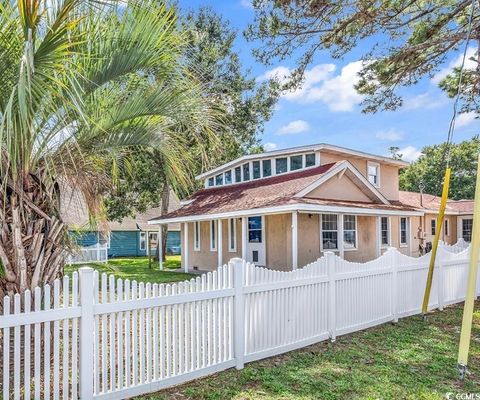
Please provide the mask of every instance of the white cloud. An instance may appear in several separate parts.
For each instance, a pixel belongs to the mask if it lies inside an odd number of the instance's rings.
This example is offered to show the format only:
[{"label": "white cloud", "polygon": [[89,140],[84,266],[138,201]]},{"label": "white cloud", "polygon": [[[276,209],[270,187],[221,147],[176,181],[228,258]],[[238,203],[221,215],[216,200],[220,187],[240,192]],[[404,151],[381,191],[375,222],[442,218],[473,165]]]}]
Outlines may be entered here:
[{"label": "white cloud", "polygon": [[391,141],[393,142],[401,140],[404,138],[404,134],[394,129],[389,129],[389,130],[377,132],[375,136],[378,139],[384,141]]},{"label": "white cloud", "polygon": [[248,8],[252,9],[253,8],[252,1],[250,0],[241,0],[240,3],[242,7]]},{"label": "white cloud", "polygon": [[401,149],[397,152],[403,156],[402,159],[409,162],[415,161],[417,159],[422,155],[421,151],[414,147],[409,145],[404,148]]},{"label": "white cloud", "polygon": [[433,109],[438,108],[444,105],[449,101],[447,97],[442,93],[440,94],[433,94],[428,92],[404,99],[403,103],[403,107],[405,110],[424,109]]},{"label": "white cloud", "polygon": [[456,117],[456,121],[455,123],[458,128],[463,127],[469,125],[478,119],[476,119],[476,114],[473,110],[472,112],[469,112],[460,114]]},{"label": "white cloud", "polygon": [[[463,59],[463,50],[457,57],[448,64],[448,66],[442,69],[433,76],[432,81],[437,84],[452,72],[455,67],[460,67]],[[475,69],[478,63],[471,58],[474,58],[475,60],[477,51],[475,47],[468,47],[464,67],[466,69]]]},{"label": "white cloud", "polygon": [[[327,105],[330,110],[335,111],[352,111],[354,107],[364,98],[355,90],[354,85],[358,82],[359,78],[358,74],[362,67],[363,61],[356,61],[346,65],[341,69],[339,74],[335,74],[337,67],[333,64],[329,63],[317,65],[305,71],[304,80],[299,88],[293,91],[287,91],[281,96],[289,101],[301,103],[309,103],[322,102]],[[275,78],[282,83],[286,82],[292,71],[288,68],[284,66],[280,66],[266,72],[257,79],[262,80]]]},{"label": "white cloud", "polygon": [[268,142],[264,144],[263,147],[265,151],[272,151],[276,149],[278,147],[276,143]]},{"label": "white cloud", "polygon": [[302,120],[295,120],[280,128],[276,133],[278,135],[292,135],[302,133],[307,131],[310,129],[310,125],[306,121]]}]

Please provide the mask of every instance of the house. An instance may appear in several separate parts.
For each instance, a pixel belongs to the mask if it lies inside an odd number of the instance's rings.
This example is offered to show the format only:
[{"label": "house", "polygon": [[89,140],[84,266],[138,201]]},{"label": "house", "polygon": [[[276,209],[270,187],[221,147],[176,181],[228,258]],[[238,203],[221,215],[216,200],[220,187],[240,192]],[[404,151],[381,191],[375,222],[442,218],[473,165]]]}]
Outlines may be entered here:
[{"label": "house", "polygon": [[[134,218],[124,218],[121,222],[109,221],[101,227],[101,230],[90,230],[88,212],[83,197],[79,193],[68,190],[63,194],[61,205],[61,211],[63,219],[68,225],[72,235],[79,246],[89,246],[99,243],[107,243],[108,257],[128,257],[154,255],[157,250],[158,228],[148,224],[148,220],[161,214],[161,206],[152,208]],[[180,254],[180,224],[173,223],[168,225],[167,244],[166,248],[167,254]],[[175,193],[171,191],[169,201],[169,212],[172,212],[180,207],[180,203]]]},{"label": "house", "polygon": [[[403,161],[327,144],[319,144],[244,156],[199,175],[197,179],[203,181],[205,187],[181,203],[182,207],[166,215],[150,220],[150,224],[180,223],[182,235],[182,265],[186,271],[192,269],[211,270],[237,256],[255,264],[279,270],[293,270],[316,260],[326,251],[332,251],[348,261],[363,262],[379,257],[388,247],[397,247],[401,253],[413,256],[421,255],[426,243],[433,240],[440,199],[430,195],[399,191],[399,169],[409,165]],[[448,201],[443,240],[453,245],[459,237],[470,241],[473,209],[473,201]]]},{"label": "house", "polygon": [[[472,233],[474,200],[448,200],[446,207],[443,230],[442,228],[440,239],[446,243],[451,245],[455,243],[460,239],[470,242]],[[433,195],[412,192],[400,191],[399,198],[402,203],[421,211],[425,214],[421,217],[421,224],[424,235],[425,243],[431,243],[437,230],[437,220],[438,212],[440,207],[441,197]]]}]

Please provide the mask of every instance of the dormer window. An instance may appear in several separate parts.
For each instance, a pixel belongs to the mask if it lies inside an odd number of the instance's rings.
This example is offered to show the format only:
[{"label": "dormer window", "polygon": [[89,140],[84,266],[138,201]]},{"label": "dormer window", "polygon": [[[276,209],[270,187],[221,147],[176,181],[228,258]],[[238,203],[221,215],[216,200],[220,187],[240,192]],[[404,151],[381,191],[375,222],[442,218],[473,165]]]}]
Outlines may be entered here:
[{"label": "dormer window", "polygon": [[261,177],[260,162],[261,161],[253,161],[252,165],[253,169],[253,179],[258,179]]},{"label": "dormer window", "polygon": [[235,182],[238,183],[242,181],[241,176],[241,167],[236,167],[235,170]]},{"label": "dormer window", "polygon": [[291,156],[290,159],[290,171],[299,170],[297,169],[302,169],[303,165],[303,157],[302,155],[299,155],[295,156]]},{"label": "dormer window", "polygon": [[368,162],[367,169],[368,178],[369,182],[373,184],[374,186],[379,187],[380,185],[380,165],[376,163],[370,162]]},{"label": "dormer window", "polygon": [[218,187],[218,185],[223,185],[223,174],[220,174],[215,177],[215,183]]},{"label": "dormer window", "polygon": [[315,153],[305,154],[305,167],[310,167],[315,166],[316,162],[316,160]]},{"label": "dormer window", "polygon": [[269,159],[262,161],[263,173],[263,177],[267,177],[271,176],[272,172],[272,169],[271,160]]},{"label": "dormer window", "polygon": [[250,180],[250,167],[249,163],[247,163],[243,165],[243,180],[246,181]]},{"label": "dormer window", "polygon": [[287,172],[287,159],[286,157],[284,158],[279,158],[275,159],[276,163],[276,174],[279,174]]},{"label": "dormer window", "polygon": [[231,170],[225,172],[225,176],[224,181],[225,179],[225,184],[231,184],[232,182],[232,174]]}]

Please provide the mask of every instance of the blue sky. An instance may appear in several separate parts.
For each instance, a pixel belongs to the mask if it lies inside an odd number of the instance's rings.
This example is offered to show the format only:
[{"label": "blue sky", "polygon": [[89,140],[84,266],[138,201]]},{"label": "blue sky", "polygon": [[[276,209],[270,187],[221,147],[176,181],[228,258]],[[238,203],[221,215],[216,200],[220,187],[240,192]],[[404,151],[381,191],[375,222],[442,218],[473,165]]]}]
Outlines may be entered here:
[{"label": "blue sky", "polygon": [[[307,72],[304,86],[295,93],[289,93],[281,98],[272,118],[266,125],[262,140],[267,149],[277,149],[313,143],[330,143],[378,154],[387,154],[389,146],[398,146],[406,159],[410,161],[419,156],[419,151],[423,146],[442,142],[446,139],[448,127],[452,114],[452,100],[448,99],[438,88],[435,82],[445,75],[452,66],[460,62],[459,55],[453,55],[434,79],[425,79],[416,86],[403,89],[404,106],[394,112],[380,112],[376,114],[362,114],[358,103],[362,100],[353,88],[359,66],[359,59],[362,49],[357,49],[342,60],[333,60],[327,52],[319,52]],[[281,78],[295,65],[295,59],[282,61],[275,65],[267,67],[257,62],[251,54],[252,44],[245,41],[241,33],[248,23],[253,20],[253,11],[249,5],[249,0],[212,1],[208,0],[179,0],[180,6],[185,9],[196,9],[201,6],[210,6],[230,22],[239,32],[235,46],[244,66],[250,69],[252,76],[261,79],[274,75]],[[475,119],[473,114],[466,114],[457,118],[457,128],[454,135],[455,142],[470,138],[475,134],[480,133],[480,121]],[[471,47],[468,54],[473,55],[474,51]]]}]

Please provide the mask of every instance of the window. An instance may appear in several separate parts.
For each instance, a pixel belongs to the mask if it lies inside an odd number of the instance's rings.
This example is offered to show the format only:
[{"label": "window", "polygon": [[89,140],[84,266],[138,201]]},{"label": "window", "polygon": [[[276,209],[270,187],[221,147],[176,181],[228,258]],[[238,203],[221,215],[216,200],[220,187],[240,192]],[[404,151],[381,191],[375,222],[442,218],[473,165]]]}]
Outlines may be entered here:
[{"label": "window", "polygon": [[196,251],[200,251],[201,242],[201,238],[200,223],[201,222],[197,221],[195,222],[194,223],[194,250]]},{"label": "window", "polygon": [[379,171],[380,167],[379,164],[369,162],[367,168],[368,174],[368,178],[369,182],[373,184],[375,186],[379,186],[380,182]]},{"label": "window", "polygon": [[225,172],[225,176],[224,178],[225,184],[231,184],[232,182],[232,170],[231,172],[230,170]]},{"label": "window", "polygon": [[400,220],[400,245],[402,245],[404,246],[408,244],[408,222],[406,217],[401,217]]},{"label": "window", "polygon": [[338,249],[338,232],[337,215],[333,214],[322,214],[321,228],[322,246],[322,250],[334,250]]},{"label": "window", "polygon": [[258,179],[261,177],[260,162],[261,161],[253,161],[252,165],[253,173],[252,171],[253,179]]},{"label": "window", "polygon": [[142,251],[146,250],[146,232],[140,232],[139,239],[139,249]]},{"label": "window", "polygon": [[228,235],[229,251],[232,252],[236,252],[236,222],[235,218],[232,218],[228,220]]},{"label": "window", "polygon": [[223,185],[223,174],[220,174],[215,177],[215,184],[218,185]]},{"label": "window", "polygon": [[214,186],[214,178],[212,177],[208,179],[208,185],[209,187]]},{"label": "window", "polygon": [[248,220],[248,234],[249,242],[252,243],[262,243],[262,219],[259,215],[254,217],[249,217]]},{"label": "window", "polygon": [[447,237],[449,234],[449,228],[448,219],[445,219],[444,224],[444,232]]},{"label": "window", "polygon": [[301,169],[303,166],[303,156],[301,155],[297,155],[299,156],[291,156],[290,159],[290,169],[291,171]]},{"label": "window", "polygon": [[431,235],[435,235],[436,233],[436,221],[437,220],[433,219],[431,221]]},{"label": "window", "polygon": [[462,238],[467,242],[471,242],[472,233],[473,221],[472,219],[462,219]]},{"label": "window", "polygon": [[316,162],[315,161],[315,153],[305,154],[305,166],[308,167],[314,166]]},{"label": "window", "polygon": [[217,222],[216,220],[212,220],[211,222],[210,220],[210,251],[216,251],[217,249]]},{"label": "window", "polygon": [[390,237],[389,228],[390,230],[389,223],[389,218],[387,217],[381,217],[381,222],[380,220],[381,228],[381,245],[384,246],[388,246],[390,243]]},{"label": "window", "polygon": [[278,158],[274,161],[276,162],[276,174],[279,174],[287,172],[287,158]]},{"label": "window", "polygon": [[243,180],[246,181],[250,180],[250,167],[248,163],[247,163],[243,165]]},{"label": "window", "polygon": [[263,160],[262,163],[263,173],[263,177],[266,177],[271,176],[272,172],[271,167],[271,160],[269,159],[267,160]]},{"label": "window", "polygon": [[156,251],[157,247],[158,239],[158,232],[149,232],[149,238],[148,249],[148,253],[150,254],[153,252],[151,251]]},{"label": "window", "polygon": [[240,167],[236,167],[235,170],[235,182],[240,183],[242,179],[241,178],[241,169]]},{"label": "window", "polygon": [[343,225],[344,225],[344,229],[343,233],[344,237],[344,249],[356,249],[357,244],[356,241],[356,216],[352,215],[345,215]]}]

